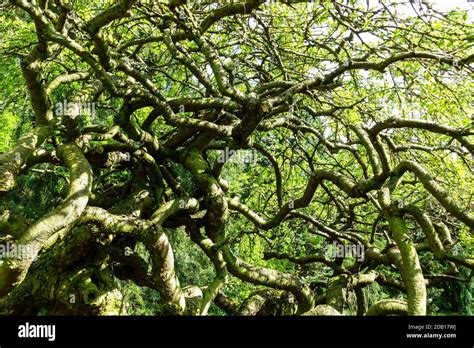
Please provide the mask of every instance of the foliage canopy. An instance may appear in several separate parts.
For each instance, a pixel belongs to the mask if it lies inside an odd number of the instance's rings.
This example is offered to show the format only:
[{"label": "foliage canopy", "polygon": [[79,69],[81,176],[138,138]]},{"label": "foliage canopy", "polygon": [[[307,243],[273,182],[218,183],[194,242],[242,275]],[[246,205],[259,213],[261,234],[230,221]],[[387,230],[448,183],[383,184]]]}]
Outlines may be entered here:
[{"label": "foliage canopy", "polygon": [[280,3],[257,0],[217,2],[175,0],[165,1],[11,0],[2,5],[1,27],[0,222],[0,312],[12,314],[159,314],[300,315],[471,314],[474,260],[473,169],[473,27],[464,11],[439,12],[427,2],[397,1],[287,1]]}]

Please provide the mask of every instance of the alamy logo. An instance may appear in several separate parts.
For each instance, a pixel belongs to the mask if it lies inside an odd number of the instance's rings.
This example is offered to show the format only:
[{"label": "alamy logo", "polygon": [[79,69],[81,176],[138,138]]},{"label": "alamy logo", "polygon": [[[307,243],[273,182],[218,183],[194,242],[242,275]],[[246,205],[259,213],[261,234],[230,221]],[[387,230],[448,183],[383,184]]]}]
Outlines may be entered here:
[{"label": "alamy logo", "polygon": [[0,244],[0,260],[6,258],[18,258],[22,259],[36,261],[36,255],[32,247],[28,245],[15,244],[10,242],[5,243],[7,244]]},{"label": "alamy logo", "polygon": [[219,156],[217,159],[217,163],[224,163],[228,162],[233,163],[249,163],[256,164],[257,158],[256,150],[240,150],[238,151],[227,147],[223,150],[220,150]]},{"label": "alamy logo", "polygon": [[29,322],[25,322],[27,324],[18,326],[18,338],[46,338],[50,341],[55,341],[55,325],[41,325],[29,324]]},{"label": "alamy logo", "polygon": [[364,260],[365,253],[365,249],[364,245],[348,244],[340,244],[335,242],[328,247],[325,253],[325,256],[331,259],[339,258],[343,258],[347,256],[353,256],[356,260],[360,262]]},{"label": "alamy logo", "polygon": [[78,102],[71,102],[64,100],[65,101],[56,103],[55,114],[59,116],[67,115],[70,117],[75,117],[79,115],[87,115],[92,117],[95,116],[95,103],[93,102],[82,103]]}]

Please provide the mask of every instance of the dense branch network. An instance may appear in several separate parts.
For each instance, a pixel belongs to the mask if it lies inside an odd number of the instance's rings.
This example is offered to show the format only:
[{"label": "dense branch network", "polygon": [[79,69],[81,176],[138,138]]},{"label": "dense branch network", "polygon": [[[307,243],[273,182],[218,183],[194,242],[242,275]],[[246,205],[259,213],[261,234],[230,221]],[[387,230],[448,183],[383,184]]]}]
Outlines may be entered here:
[{"label": "dense branch network", "polygon": [[[61,0],[43,1],[11,0],[5,7],[8,16],[21,16],[35,37],[28,46],[16,48],[22,57],[21,68],[34,114],[34,126],[11,149],[0,154],[0,192],[6,197],[16,187],[18,177],[48,164],[68,170],[67,191],[59,205],[33,223],[25,222],[21,231],[0,234],[4,241],[11,239],[28,252],[3,257],[0,263],[0,307],[3,313],[34,313],[40,308],[54,308],[55,313],[106,313],[118,277],[158,291],[170,314],[206,315],[213,302],[229,314],[254,315],[336,315],[342,313],[351,293],[356,295],[358,315],[404,314],[421,315],[427,314],[427,289],[459,278],[459,268],[474,269],[474,257],[455,248],[462,233],[473,233],[472,189],[462,185],[472,179],[473,131],[465,99],[450,96],[460,80],[472,91],[473,57],[471,27],[422,3],[419,10],[410,1],[369,7],[365,1],[290,1],[269,4],[261,0],[230,2],[120,0],[111,5],[75,5]],[[214,277],[207,285],[182,286],[177,275],[175,253],[168,237],[181,227],[214,266]],[[257,287],[241,304],[226,292],[226,284],[234,277]],[[377,283],[392,290],[395,298],[368,305],[364,288]],[[331,244],[362,247],[364,259],[326,255],[324,248]],[[265,249],[255,258],[240,256],[238,243],[247,237]],[[247,152],[254,153],[254,162],[233,164],[232,155]],[[457,119],[445,115],[434,94],[456,109]],[[299,242],[300,248],[285,247],[279,242],[282,231]],[[443,267],[431,273],[426,255],[434,257]],[[132,249],[144,244],[148,258],[123,251]],[[410,7],[419,14],[414,17],[399,15],[396,9]],[[67,296],[79,290],[85,294],[78,305]],[[83,105],[97,105],[91,118],[84,114]],[[113,186],[106,178],[121,173]],[[57,108],[65,97],[68,104],[58,112]],[[235,171],[252,177],[241,181]]]}]

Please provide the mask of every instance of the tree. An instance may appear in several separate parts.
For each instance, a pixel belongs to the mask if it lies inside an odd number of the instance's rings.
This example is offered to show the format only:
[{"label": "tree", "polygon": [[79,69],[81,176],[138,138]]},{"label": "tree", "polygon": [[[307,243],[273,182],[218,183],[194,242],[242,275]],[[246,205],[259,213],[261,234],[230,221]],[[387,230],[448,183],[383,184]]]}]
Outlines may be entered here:
[{"label": "tree", "polygon": [[[452,284],[469,284],[474,267],[472,230],[474,226],[472,173],[473,135],[472,120],[473,62],[472,27],[462,10],[443,13],[424,2],[307,1],[291,0],[280,3],[252,0],[217,3],[202,1],[149,1],[83,2],[10,0],[2,7],[3,113],[5,139],[11,139],[0,156],[0,191],[2,195],[2,258],[0,262],[0,307],[2,313],[98,314],[117,313],[121,298],[118,279],[158,292],[164,313],[206,315],[214,304],[229,314],[262,315],[325,315],[344,314],[355,297],[357,315],[405,314],[418,315],[444,311],[427,303],[427,296]],[[175,256],[202,258],[211,276],[193,278],[191,267],[184,275]],[[21,190],[42,193],[27,200]],[[30,106],[22,112],[19,106],[28,101]]]}]

